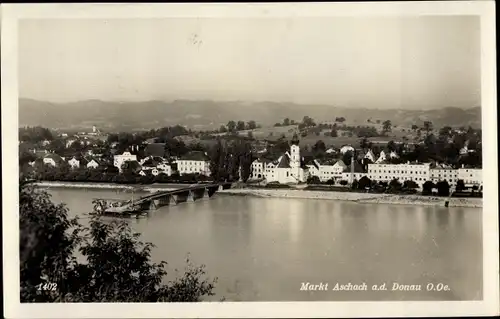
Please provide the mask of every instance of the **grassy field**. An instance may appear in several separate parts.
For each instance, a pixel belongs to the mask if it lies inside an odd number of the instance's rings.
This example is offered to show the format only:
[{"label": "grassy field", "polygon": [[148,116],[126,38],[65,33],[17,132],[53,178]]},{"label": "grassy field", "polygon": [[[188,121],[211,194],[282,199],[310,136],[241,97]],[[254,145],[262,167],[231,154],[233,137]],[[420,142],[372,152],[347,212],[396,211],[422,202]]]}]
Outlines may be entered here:
[{"label": "grassy field", "polygon": [[[359,146],[359,142],[360,138],[356,136],[342,136],[345,131],[340,128],[337,131],[339,136],[335,137],[328,136],[331,131],[330,129],[323,130],[320,134],[310,133],[304,137],[299,135],[300,144],[301,148],[306,146],[310,147],[315,144],[318,140],[322,140],[328,147],[340,147],[347,144],[351,144],[355,147]],[[276,127],[272,126],[257,128],[258,129],[238,131],[238,135],[247,136],[250,131],[254,139],[261,140],[266,140],[275,141],[283,136],[288,140],[292,139],[294,133],[298,131],[298,125],[291,125]],[[376,142],[387,142],[391,140],[397,141],[401,141],[403,137],[407,137],[409,140],[413,140],[413,133],[410,128],[402,127],[393,127],[391,132],[386,136],[368,138],[369,141]],[[215,140],[201,140],[192,136],[181,136],[180,138],[187,144],[199,142],[205,146],[210,146],[214,144]],[[382,131],[382,124],[370,123],[353,123],[345,122],[349,126],[374,126],[378,131]],[[217,133],[216,136],[226,135],[228,133]]]}]

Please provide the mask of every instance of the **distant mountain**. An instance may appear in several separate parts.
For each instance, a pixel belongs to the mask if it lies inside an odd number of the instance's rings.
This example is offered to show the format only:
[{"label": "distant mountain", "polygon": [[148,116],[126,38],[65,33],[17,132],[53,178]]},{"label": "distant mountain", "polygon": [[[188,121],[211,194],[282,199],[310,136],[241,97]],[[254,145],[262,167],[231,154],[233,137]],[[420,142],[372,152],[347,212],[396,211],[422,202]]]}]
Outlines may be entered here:
[{"label": "distant mountain", "polygon": [[299,121],[306,115],[313,118],[317,122],[334,121],[336,117],[345,117],[350,125],[363,125],[369,118],[373,121],[380,120],[390,120],[394,125],[409,126],[413,124],[422,125],[423,121],[431,120],[436,128],[444,125],[457,126],[471,126],[477,128],[481,126],[481,107],[476,107],[465,109],[452,107],[430,110],[391,110],[349,108],[321,105],[301,105],[293,103],[228,101],[220,102],[205,100],[200,101],[176,100],[171,102],[159,101],[131,102],[112,102],[96,100],[90,100],[61,104],[29,99],[19,99],[19,126],[30,126],[39,125],[50,128],[69,129],[87,129],[95,125],[103,131],[136,130],[148,129],[179,124],[194,128],[204,129],[217,128],[231,120],[241,120],[245,121],[254,120],[261,125],[271,125],[282,120],[287,117]]}]

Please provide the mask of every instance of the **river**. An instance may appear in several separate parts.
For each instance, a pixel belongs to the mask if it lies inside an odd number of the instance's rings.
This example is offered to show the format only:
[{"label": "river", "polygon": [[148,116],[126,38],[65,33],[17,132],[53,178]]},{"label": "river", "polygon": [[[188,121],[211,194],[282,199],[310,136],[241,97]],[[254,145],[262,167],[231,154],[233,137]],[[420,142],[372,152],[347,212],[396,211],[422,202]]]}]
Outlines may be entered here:
[{"label": "river", "polygon": [[[223,297],[229,301],[341,301],[482,300],[482,210],[478,208],[454,208],[353,203],[340,201],[229,196],[220,194],[208,200],[163,207],[150,213],[148,218],[128,221],[132,228],[143,235],[141,239],[156,245],[152,252],[153,261],[167,260],[170,269],[183,269],[187,253],[195,264],[205,264],[209,276],[218,278],[214,296],[208,300],[218,300]],[[80,216],[82,225],[88,222],[85,213],[92,210],[92,198],[130,198],[132,194],[119,191],[51,188],[49,192],[56,203],[65,202],[72,216]],[[367,284],[368,291],[333,291],[336,284]],[[328,291],[301,291],[302,282],[314,284],[328,284]],[[421,285],[421,291],[391,291],[395,283],[417,287]],[[450,289],[426,291],[428,283],[441,287],[446,284]],[[373,291],[371,286],[386,283],[387,290]]]}]

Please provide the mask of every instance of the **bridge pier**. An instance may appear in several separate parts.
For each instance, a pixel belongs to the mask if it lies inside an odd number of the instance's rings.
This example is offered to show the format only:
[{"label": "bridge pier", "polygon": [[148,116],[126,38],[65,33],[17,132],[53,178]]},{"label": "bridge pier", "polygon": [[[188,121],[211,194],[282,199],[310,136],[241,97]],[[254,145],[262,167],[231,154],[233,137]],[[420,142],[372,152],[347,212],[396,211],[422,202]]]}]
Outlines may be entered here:
[{"label": "bridge pier", "polygon": [[186,202],[194,202],[195,200],[193,191],[189,191],[188,194],[187,199],[186,197]]},{"label": "bridge pier", "polygon": [[175,206],[176,204],[177,206],[177,195],[169,195],[169,205]]}]

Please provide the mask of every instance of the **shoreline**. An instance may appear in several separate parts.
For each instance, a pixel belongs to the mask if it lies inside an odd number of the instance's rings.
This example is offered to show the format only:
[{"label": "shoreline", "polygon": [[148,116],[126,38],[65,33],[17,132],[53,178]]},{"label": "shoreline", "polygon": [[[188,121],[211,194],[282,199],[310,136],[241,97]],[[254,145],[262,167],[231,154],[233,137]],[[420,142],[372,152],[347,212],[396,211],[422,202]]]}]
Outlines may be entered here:
[{"label": "shoreline", "polygon": [[[482,198],[466,198],[411,195],[385,194],[344,192],[291,189],[264,189],[237,188],[218,191],[216,194],[232,196],[248,196],[266,198],[283,198],[306,199],[336,200],[354,202],[362,204],[388,204],[409,205],[432,206],[445,206],[445,201],[449,201],[449,207],[482,208],[483,204]],[[165,184],[153,185],[127,185],[104,183],[74,182],[64,182],[43,181],[33,183],[36,187],[59,188],[80,188],[131,191],[133,190],[141,192],[152,192],[160,190],[172,190],[176,189],[173,185]]]},{"label": "shoreline", "polygon": [[410,205],[433,206],[439,206],[444,207],[447,200],[449,203],[448,207],[482,208],[483,204],[482,198],[468,198],[446,197],[411,195],[387,194],[362,193],[348,192],[322,191],[313,191],[290,189],[227,189],[217,192],[222,195],[243,196],[249,196],[265,198],[283,198],[306,199],[337,200],[354,202],[362,204],[387,204]]}]

